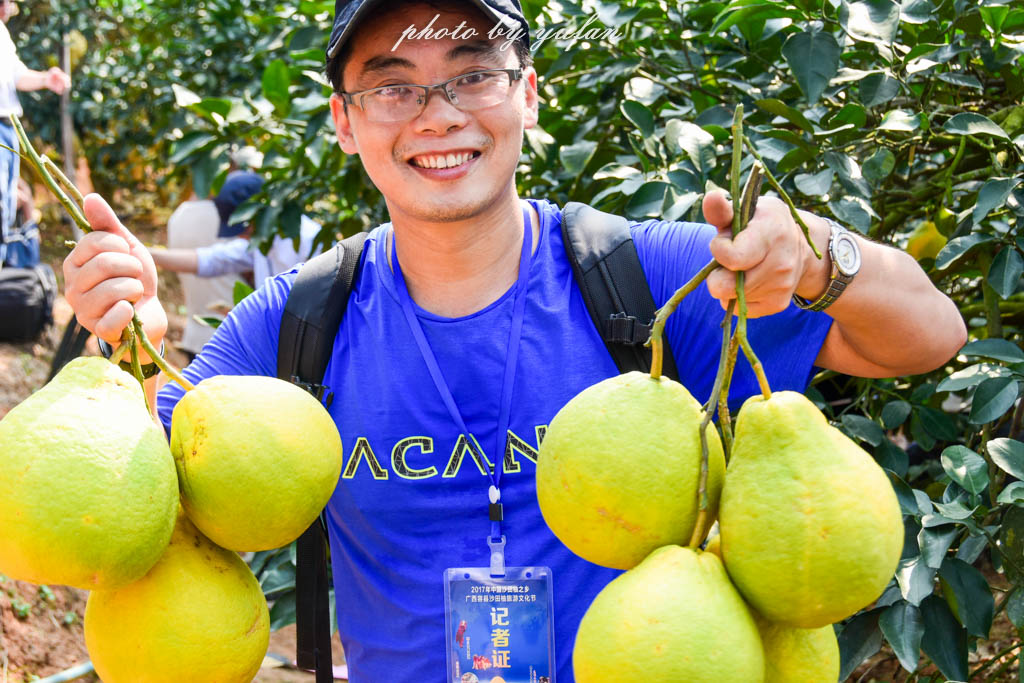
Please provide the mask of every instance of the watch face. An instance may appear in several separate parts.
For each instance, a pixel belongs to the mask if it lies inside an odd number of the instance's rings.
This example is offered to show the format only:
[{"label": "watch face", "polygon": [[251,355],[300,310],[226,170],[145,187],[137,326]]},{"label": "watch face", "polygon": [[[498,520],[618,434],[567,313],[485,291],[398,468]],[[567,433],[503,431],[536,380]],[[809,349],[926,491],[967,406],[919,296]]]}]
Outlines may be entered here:
[{"label": "watch face", "polygon": [[838,269],[843,275],[850,276],[855,275],[859,270],[861,263],[861,256],[859,248],[854,238],[849,234],[842,234],[837,236],[833,244],[832,255],[835,264]]}]

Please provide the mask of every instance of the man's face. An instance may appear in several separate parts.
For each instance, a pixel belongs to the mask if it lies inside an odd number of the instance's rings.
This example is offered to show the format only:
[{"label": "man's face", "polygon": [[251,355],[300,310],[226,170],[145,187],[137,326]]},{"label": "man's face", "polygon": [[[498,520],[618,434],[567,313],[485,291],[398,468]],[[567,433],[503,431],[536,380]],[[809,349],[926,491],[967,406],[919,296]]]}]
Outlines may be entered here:
[{"label": "man's face", "polygon": [[[433,91],[424,110],[414,118],[398,122],[373,122],[356,105],[345,108],[339,96],[332,97],[331,106],[339,143],[347,154],[359,154],[366,170],[386,200],[392,218],[402,214],[421,220],[442,222],[468,219],[480,214],[506,193],[514,194],[514,174],[521,153],[523,131],[537,123],[536,75],[532,68],[524,70],[523,79],[512,83],[506,101],[475,111],[460,111],[439,91]],[[494,26],[483,14],[404,3],[399,9],[364,20],[351,40],[350,56],[343,70],[343,86],[348,93],[395,84],[432,85],[474,70],[520,67],[514,48],[500,49],[505,39],[488,40],[487,34]],[[410,24],[419,32],[439,13],[431,28],[474,28],[477,33],[473,39],[401,39]],[[434,169],[436,158],[454,154],[457,166]]]},{"label": "man's face", "polygon": [[17,14],[18,10],[17,6],[13,0],[0,0],[0,21],[7,22],[9,18]]}]

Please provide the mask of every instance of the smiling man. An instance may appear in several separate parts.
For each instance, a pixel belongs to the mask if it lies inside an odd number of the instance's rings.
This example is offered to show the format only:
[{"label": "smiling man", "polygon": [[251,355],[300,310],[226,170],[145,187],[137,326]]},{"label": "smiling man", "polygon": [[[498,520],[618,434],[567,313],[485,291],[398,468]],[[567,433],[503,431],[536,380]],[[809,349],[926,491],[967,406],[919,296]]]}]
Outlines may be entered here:
[{"label": "smiling man", "polygon": [[[358,157],[386,201],[392,222],[371,230],[323,382],[335,393],[330,408],[346,449],[343,472],[327,510],[339,630],[353,683],[444,681],[449,651],[479,666],[481,677],[510,676],[502,667],[521,665],[519,635],[554,644],[554,661],[534,673],[572,682],[571,653],[575,631],[590,601],[618,572],[589,564],[570,553],[547,529],[537,505],[533,479],[539,446],[551,417],[577,392],[618,372],[588,314],[561,240],[562,209],[546,200],[519,198],[514,181],[525,130],[538,122],[537,78],[529,58],[525,19],[516,0],[363,3],[338,1],[326,68],[336,92],[330,105],[340,147]],[[724,266],[682,304],[666,330],[683,382],[698,399],[709,395],[718,353],[722,307],[734,294],[734,271],[747,271],[752,339],[775,389],[804,389],[816,366],[864,376],[890,376],[930,370],[949,359],[963,343],[966,331],[954,305],[934,288],[912,257],[862,239],[819,217],[804,213],[816,243],[844,246],[818,262],[782,202],[764,197],[748,229],[734,241],[727,236],[732,211],[723,194],[710,194],[703,203],[709,225],[654,221],[631,225],[633,240],[655,301],[660,305],[713,255]],[[89,196],[84,208],[97,232],[86,235],[65,261],[67,297],[83,326],[114,343],[135,307],[156,344],[167,330],[152,259],[98,196]],[[275,375],[282,314],[296,271],[272,279],[235,309],[185,374],[193,383],[217,374]],[[546,568],[535,622],[504,627],[518,612],[520,590],[469,592],[466,604],[490,599],[492,629],[482,634],[456,618],[446,639],[446,595],[449,621],[456,610],[448,569],[486,572],[492,554],[489,509],[501,496],[505,563],[510,567]],[[166,426],[183,390],[170,384],[158,394],[159,417]],[[744,366],[733,381],[736,397],[758,391],[752,373]],[[448,30],[439,38],[407,33],[427,26]],[[501,47],[518,28],[523,38],[507,50]]]}]

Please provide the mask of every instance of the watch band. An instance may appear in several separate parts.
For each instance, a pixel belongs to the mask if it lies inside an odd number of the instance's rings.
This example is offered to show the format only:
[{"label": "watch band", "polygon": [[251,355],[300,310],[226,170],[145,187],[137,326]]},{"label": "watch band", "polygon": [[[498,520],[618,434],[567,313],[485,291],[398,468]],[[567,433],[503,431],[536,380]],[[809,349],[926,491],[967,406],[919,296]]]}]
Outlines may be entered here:
[{"label": "watch band", "polygon": [[[156,375],[160,372],[160,368],[154,361],[146,364],[141,365],[143,379],[148,379]],[[98,344],[101,354],[108,359],[113,355],[114,348],[103,339],[97,337]],[[118,363],[118,367],[130,374],[134,374],[130,360],[123,360]],[[159,351],[160,358],[164,358],[165,344],[162,339]]]},{"label": "watch band", "polygon": [[851,233],[847,229],[829,217],[822,217],[830,226],[830,234],[828,250],[832,262],[829,282],[824,293],[812,302],[794,293],[792,299],[796,306],[804,310],[817,311],[823,311],[836,301],[856,275],[856,273],[848,274],[843,273],[837,265],[834,244],[837,238],[844,233]]}]

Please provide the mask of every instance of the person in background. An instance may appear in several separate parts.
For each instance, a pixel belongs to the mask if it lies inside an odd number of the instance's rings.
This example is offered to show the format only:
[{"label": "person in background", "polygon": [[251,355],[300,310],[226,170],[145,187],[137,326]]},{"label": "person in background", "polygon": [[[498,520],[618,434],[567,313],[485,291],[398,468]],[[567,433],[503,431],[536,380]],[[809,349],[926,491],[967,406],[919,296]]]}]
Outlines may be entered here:
[{"label": "person in background", "polygon": [[[214,307],[221,303],[231,304],[233,297],[234,284],[241,278],[235,273],[203,278],[193,273],[181,272],[179,276],[183,289],[187,319],[179,347],[190,363],[213,334],[216,329],[197,321],[196,316],[204,317],[218,314]],[[212,199],[200,199],[193,193],[189,198],[178,206],[167,221],[167,246],[169,250],[192,250],[217,244],[221,220],[217,207]]]},{"label": "person in background", "polygon": [[216,277],[231,273],[252,273],[253,286],[258,288],[270,277],[289,270],[319,252],[312,249],[312,243],[322,227],[304,214],[301,220],[299,249],[296,251],[292,238],[276,237],[266,255],[251,245],[252,225],[245,222],[227,223],[235,209],[260,190],[264,181],[258,174],[246,171],[237,171],[230,174],[213,202],[219,215],[218,237],[232,239],[196,249],[149,249],[157,267],[181,273],[192,273],[204,278]]},{"label": "person in background", "polygon": [[37,71],[29,68],[19,59],[16,48],[6,27],[7,20],[17,13],[17,5],[11,0],[0,0],[0,268],[5,264],[8,237],[14,223],[17,206],[17,189],[20,170],[17,139],[10,115],[21,116],[23,112],[16,91],[28,91],[46,88],[60,95],[71,86],[71,78],[57,66],[44,71]]},{"label": "person in background", "polygon": [[40,237],[38,224],[41,213],[35,208],[33,192],[30,184],[25,179],[19,178],[17,184],[17,193],[15,219],[7,235],[6,242],[7,249],[3,265],[15,268],[30,268],[40,263]]}]

